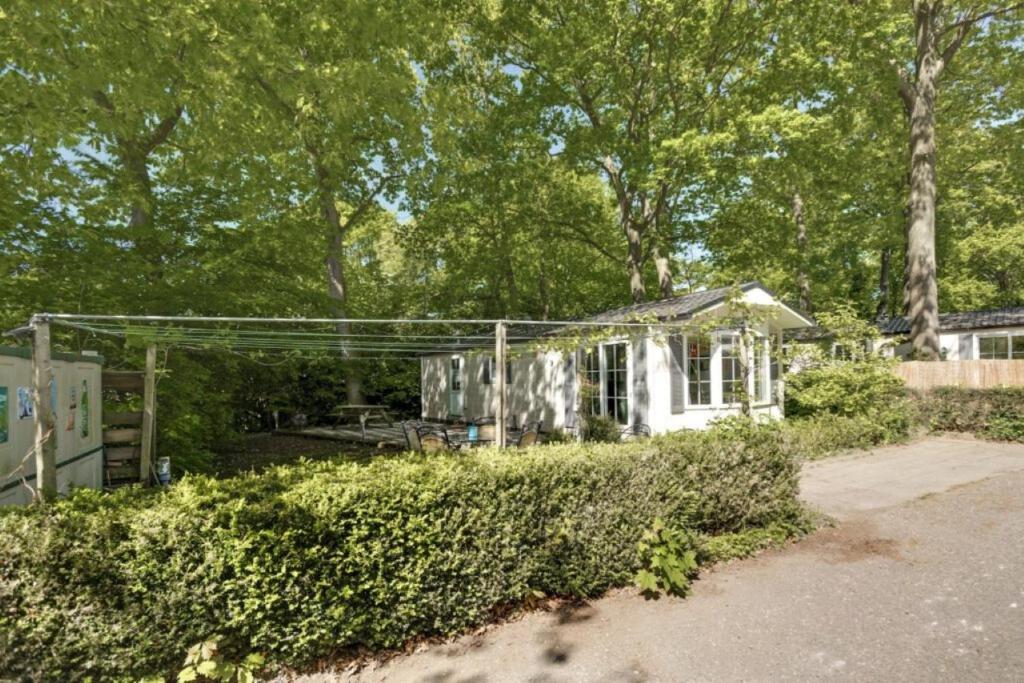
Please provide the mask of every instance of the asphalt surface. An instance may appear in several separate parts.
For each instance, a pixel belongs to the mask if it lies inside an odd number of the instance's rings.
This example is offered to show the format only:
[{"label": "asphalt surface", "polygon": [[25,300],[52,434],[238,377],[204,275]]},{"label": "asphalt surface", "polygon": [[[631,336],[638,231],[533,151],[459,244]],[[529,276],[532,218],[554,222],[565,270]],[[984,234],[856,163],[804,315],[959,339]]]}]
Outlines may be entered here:
[{"label": "asphalt surface", "polygon": [[530,613],[519,620],[353,671],[307,676],[304,681],[472,682],[523,681],[800,681],[825,679],[871,681],[1024,681],[1024,447],[954,439],[928,439],[914,444],[815,463],[806,468],[803,479],[806,499],[838,517],[837,526],[821,530],[798,543],[704,573],[688,599],[645,600],[633,590],[620,590],[587,605]]}]

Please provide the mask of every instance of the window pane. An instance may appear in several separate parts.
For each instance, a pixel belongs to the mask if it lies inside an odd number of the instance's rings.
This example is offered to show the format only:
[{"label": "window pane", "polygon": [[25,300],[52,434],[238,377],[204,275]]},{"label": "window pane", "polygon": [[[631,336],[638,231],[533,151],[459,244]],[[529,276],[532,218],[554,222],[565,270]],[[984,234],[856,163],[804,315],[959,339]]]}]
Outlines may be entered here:
[{"label": "window pane", "polygon": [[739,401],[742,382],[742,374],[738,352],[738,339],[734,336],[722,336],[721,341],[722,390],[722,402],[727,404]]},{"label": "window pane", "polygon": [[605,361],[605,400],[606,414],[622,424],[626,424],[628,420],[628,390],[627,379],[626,348],[625,344],[620,343],[603,346]]},{"label": "window pane", "polygon": [[601,414],[600,393],[601,395],[599,358],[597,349],[591,349],[585,353],[584,362],[584,382],[585,382],[582,406],[588,416]]},{"label": "window pane", "polygon": [[711,403],[710,388],[711,349],[709,337],[694,336],[687,339],[687,379],[689,386],[689,404],[694,405],[707,405]]},{"label": "window pane", "polygon": [[1004,336],[992,336],[990,337],[983,337],[979,338],[979,354],[981,359],[1003,359],[1008,358],[1008,337]]},{"label": "window pane", "polygon": [[1013,336],[1012,339],[1011,354],[1013,359],[1024,359],[1024,334],[1019,336]]}]

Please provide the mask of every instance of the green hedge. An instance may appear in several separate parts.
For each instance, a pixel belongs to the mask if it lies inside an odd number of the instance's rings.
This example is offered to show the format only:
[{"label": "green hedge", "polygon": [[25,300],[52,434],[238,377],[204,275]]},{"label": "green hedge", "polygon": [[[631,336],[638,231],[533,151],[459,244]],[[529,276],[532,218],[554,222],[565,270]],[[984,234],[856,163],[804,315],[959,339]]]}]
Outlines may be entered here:
[{"label": "green hedge", "polygon": [[220,480],[195,475],[158,494],[130,491],[107,496],[86,490],[49,507],[8,511],[0,516],[0,675],[65,680],[90,676],[104,680],[170,671],[190,644],[217,633],[238,652],[259,651],[274,661],[299,664],[346,647],[394,647],[416,635],[456,633],[539,591],[549,595],[590,596],[630,582],[637,567],[637,540],[656,518],[706,535],[790,527],[802,519],[797,498],[798,467],[779,428],[752,429],[744,439],[728,428],[619,445],[556,445],[503,454],[487,451],[458,456],[396,457],[365,465],[320,463],[278,468],[262,475]]},{"label": "green hedge", "polygon": [[987,389],[969,389],[954,387],[945,387],[932,390],[918,397],[921,415],[927,419],[930,428],[937,431],[970,432],[989,438],[1024,442],[1024,387],[1014,387]]}]

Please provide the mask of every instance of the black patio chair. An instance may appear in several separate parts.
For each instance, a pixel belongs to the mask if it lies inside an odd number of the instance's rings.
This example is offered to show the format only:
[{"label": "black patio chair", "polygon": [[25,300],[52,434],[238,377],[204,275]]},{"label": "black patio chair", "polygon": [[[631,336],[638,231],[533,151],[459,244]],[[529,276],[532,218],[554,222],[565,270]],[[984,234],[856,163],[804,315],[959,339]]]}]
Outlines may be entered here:
[{"label": "black patio chair", "polygon": [[417,430],[417,434],[420,444],[420,452],[429,453],[457,450],[458,446],[451,441],[446,428],[440,425],[420,425]]},{"label": "black patio chair", "polygon": [[537,444],[539,441],[542,424],[541,420],[534,422],[528,422],[524,424],[524,427],[518,438],[517,443],[517,448],[523,448]]},{"label": "black patio chair", "polygon": [[414,452],[422,452],[422,445],[418,431],[420,427],[420,423],[416,421],[403,421],[401,425],[408,449]]},{"label": "black patio chair", "polygon": [[652,432],[650,426],[642,423],[636,423],[625,427],[620,432],[620,439],[624,441],[633,440],[640,438],[648,438],[652,436]]}]

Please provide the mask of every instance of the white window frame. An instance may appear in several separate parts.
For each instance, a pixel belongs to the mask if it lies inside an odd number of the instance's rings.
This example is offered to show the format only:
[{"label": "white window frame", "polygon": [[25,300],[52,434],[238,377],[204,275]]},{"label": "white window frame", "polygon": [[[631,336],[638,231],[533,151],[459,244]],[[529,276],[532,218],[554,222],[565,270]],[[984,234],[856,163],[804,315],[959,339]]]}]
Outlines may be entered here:
[{"label": "white window frame", "polygon": [[[722,362],[723,338],[740,339],[741,331],[728,329],[714,331],[702,336],[710,338],[711,344],[710,367],[710,380],[711,398],[710,403],[695,404],[690,401],[690,366],[689,343],[691,335],[687,334],[683,339],[684,355],[683,380],[685,384],[684,400],[686,411],[731,408],[736,408],[742,405],[740,401],[727,403],[723,402],[723,383]],[[773,344],[771,334],[754,333],[753,342],[746,350],[750,369],[747,391],[752,407],[769,407],[775,404],[776,397],[772,390],[771,369]],[[754,357],[759,342],[763,342],[763,362],[760,371],[762,375],[762,396],[756,396],[754,392],[756,387]]]},{"label": "white window frame", "polygon": [[1024,331],[1001,330],[1003,331],[980,333],[974,333],[973,348],[973,357],[976,359],[982,359],[980,347],[982,339],[995,338],[1006,338],[1007,346],[1007,353],[1005,357],[990,358],[992,360],[1007,360],[1014,359],[1013,354],[1013,344],[1014,338],[1019,337],[1024,338]]},{"label": "white window frame", "polygon": [[[633,420],[634,403],[633,390],[633,345],[627,340],[613,340],[594,345],[592,350],[596,353],[599,367],[598,392],[596,398],[601,416],[609,417],[607,384],[608,378],[608,366],[606,348],[621,344],[625,351],[626,387],[626,409],[625,422],[619,423],[625,426],[631,425]],[[581,374],[587,379],[586,365],[588,349],[581,349]],[[579,406],[585,410],[589,407]]]}]

